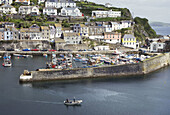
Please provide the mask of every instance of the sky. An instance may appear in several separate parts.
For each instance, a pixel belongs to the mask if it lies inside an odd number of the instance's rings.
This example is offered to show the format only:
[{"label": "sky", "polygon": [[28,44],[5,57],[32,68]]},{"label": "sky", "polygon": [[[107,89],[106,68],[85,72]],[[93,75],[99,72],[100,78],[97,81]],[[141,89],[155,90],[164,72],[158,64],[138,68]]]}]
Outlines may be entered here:
[{"label": "sky", "polygon": [[170,23],[170,0],[88,0],[90,1],[101,4],[110,3],[115,7],[126,8],[130,9],[131,13],[132,13],[133,17],[139,16],[140,17],[149,19],[149,22],[161,22]]}]

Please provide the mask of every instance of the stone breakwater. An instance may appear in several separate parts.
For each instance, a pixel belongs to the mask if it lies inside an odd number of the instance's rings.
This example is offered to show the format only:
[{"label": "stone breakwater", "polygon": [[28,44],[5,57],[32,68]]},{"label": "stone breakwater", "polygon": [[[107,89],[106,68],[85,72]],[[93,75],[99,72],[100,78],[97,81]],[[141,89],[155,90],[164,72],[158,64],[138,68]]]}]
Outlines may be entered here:
[{"label": "stone breakwater", "polygon": [[71,79],[87,78],[104,77],[113,77],[117,78],[123,76],[136,75],[140,75],[149,73],[161,68],[169,65],[170,63],[170,53],[164,53],[166,54],[161,54],[159,55],[143,61],[144,62],[134,64],[116,65],[102,67],[88,68],[82,68],[72,69],[62,70],[44,69],[37,71],[31,71],[31,78],[27,79],[20,79],[21,82],[26,82],[39,81],[52,80]]}]

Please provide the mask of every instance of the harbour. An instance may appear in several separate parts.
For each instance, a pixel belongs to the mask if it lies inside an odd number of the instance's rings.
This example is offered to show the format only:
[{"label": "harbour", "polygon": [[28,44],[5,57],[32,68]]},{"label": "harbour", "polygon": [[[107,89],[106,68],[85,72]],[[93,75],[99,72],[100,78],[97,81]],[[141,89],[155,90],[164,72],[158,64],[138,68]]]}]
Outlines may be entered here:
[{"label": "harbour", "polygon": [[[110,1],[98,2],[82,0],[25,0],[0,0],[0,76],[0,115],[92,115],[170,115],[170,65],[170,24],[164,22],[168,22],[166,12],[168,10],[166,6],[167,0],[157,3],[150,1],[146,2],[138,1],[141,7],[138,6],[133,0],[129,1]],[[153,22],[154,20],[163,22]]]},{"label": "harbour", "polygon": [[[11,113],[28,115],[33,114],[38,114],[45,115],[49,114],[53,115],[60,114],[80,114],[84,115],[97,113],[95,114],[140,114],[138,115],[147,114],[165,114],[170,113],[169,108],[169,100],[170,92],[169,94],[170,80],[169,75],[170,67],[166,67],[149,74],[145,75],[140,75],[128,76],[124,78],[119,79],[110,77],[106,78],[80,79],[76,80],[52,81],[38,82],[23,84],[19,84],[19,76],[25,69],[30,70],[35,70],[38,68],[44,67],[49,59],[41,56],[34,56],[34,58],[29,58],[11,59],[14,67],[9,68],[5,68],[0,65],[0,71],[1,75],[0,80],[0,91],[2,92],[0,95],[0,115],[12,114]],[[81,106],[73,107],[68,107],[63,104],[63,101],[68,98],[71,99],[74,97],[83,99],[83,102]],[[4,62],[0,58],[0,63]],[[102,108],[106,108],[104,112]]]},{"label": "harbour", "polygon": [[[156,70],[164,67],[169,65],[170,63],[170,55],[169,53],[165,53],[163,54],[157,54],[157,56],[152,57],[142,55],[146,58],[139,57],[137,58],[132,57],[131,60],[126,58],[120,58],[120,54],[118,54],[118,58],[117,59],[113,58],[114,60],[110,61],[112,60],[108,57],[105,57],[105,55],[95,55],[91,57],[93,58],[86,59],[88,64],[88,65],[81,67],[77,68],[77,66],[73,68],[72,67],[73,61],[75,64],[75,60],[74,62],[73,59],[72,55],[70,55],[70,58],[60,54],[60,58],[56,58],[56,54],[52,54],[52,62],[48,63],[47,64],[47,68],[41,69],[36,69],[36,71],[30,71],[24,70],[24,72],[20,77],[20,82],[27,82],[40,81],[49,80],[74,79],[87,78],[91,78],[108,76],[116,77],[120,76],[137,75],[147,74]],[[82,59],[81,55],[76,55],[78,62]],[[124,57],[130,57],[128,56],[130,55],[126,56]],[[70,61],[68,63],[67,59],[68,60]],[[126,60],[127,61],[122,61],[122,60]],[[96,60],[91,60],[94,59]]]}]

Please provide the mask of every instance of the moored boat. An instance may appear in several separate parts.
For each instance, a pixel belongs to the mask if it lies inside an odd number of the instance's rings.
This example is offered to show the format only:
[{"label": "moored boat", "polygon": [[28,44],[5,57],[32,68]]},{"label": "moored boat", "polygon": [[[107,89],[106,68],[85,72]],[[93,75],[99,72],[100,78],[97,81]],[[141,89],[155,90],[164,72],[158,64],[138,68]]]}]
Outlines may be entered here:
[{"label": "moored boat", "polygon": [[13,56],[18,57],[22,57],[26,58],[31,57],[32,59],[33,55],[25,55],[17,54],[13,54]]},{"label": "moored boat", "polygon": [[2,65],[5,67],[11,67],[12,66],[11,57],[10,55],[6,54],[5,54],[3,58],[4,61]]}]

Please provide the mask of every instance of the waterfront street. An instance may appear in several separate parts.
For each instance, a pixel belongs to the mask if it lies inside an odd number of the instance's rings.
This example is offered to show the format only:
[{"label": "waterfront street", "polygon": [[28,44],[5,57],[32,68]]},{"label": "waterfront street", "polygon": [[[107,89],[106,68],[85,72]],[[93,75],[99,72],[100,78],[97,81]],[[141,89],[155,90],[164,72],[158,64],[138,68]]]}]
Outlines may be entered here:
[{"label": "waterfront street", "polygon": [[[170,104],[169,100],[170,94],[169,90],[170,86],[170,76],[169,78],[170,71],[170,67],[167,67],[147,75],[141,76],[136,76],[136,78],[121,79],[105,78],[95,79],[73,80],[62,81],[48,82],[40,82],[31,84],[19,84],[19,77],[24,69],[33,70],[44,67],[46,63],[49,59],[41,56],[34,56],[34,58],[22,58],[18,59],[12,58],[13,66],[10,68],[5,68],[1,66],[0,67],[0,115],[10,115],[14,113],[17,115],[67,115],[67,114],[74,115],[85,115],[89,114],[98,115],[108,115],[119,114],[123,115],[126,114],[150,115],[152,114],[157,115],[159,114],[168,115],[170,112],[169,108]],[[70,107],[64,106],[63,101],[67,98],[71,99],[75,97],[84,101],[81,106]],[[2,65],[3,60],[0,58],[0,62]]]}]

